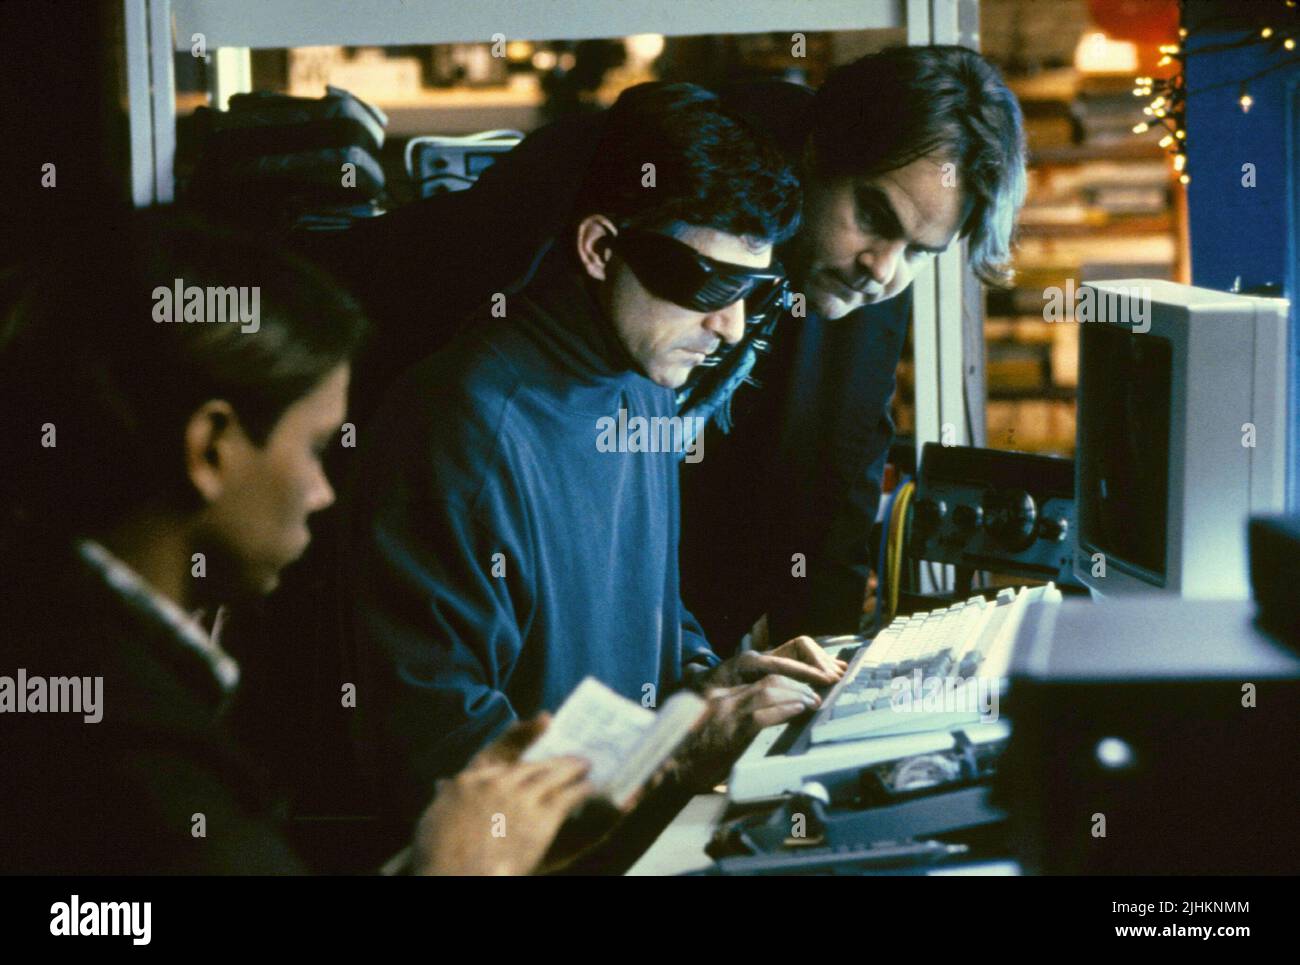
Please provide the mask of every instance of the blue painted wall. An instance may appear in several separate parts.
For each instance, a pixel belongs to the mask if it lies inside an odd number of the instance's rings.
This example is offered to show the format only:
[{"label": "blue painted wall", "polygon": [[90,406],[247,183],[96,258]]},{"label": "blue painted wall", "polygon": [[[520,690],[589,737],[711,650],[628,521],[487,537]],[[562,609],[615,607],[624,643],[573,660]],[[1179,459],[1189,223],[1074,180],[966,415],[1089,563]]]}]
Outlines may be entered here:
[{"label": "blue painted wall", "polygon": [[[1300,510],[1300,395],[1297,391],[1300,351],[1296,319],[1300,214],[1300,63],[1284,63],[1300,56],[1300,50],[1271,54],[1262,45],[1196,55],[1198,47],[1238,39],[1241,32],[1202,36],[1192,21],[1186,70],[1189,227],[1193,284],[1207,288],[1227,290],[1239,275],[1243,288],[1277,283],[1292,303],[1290,334],[1290,506]],[[1275,65],[1280,68],[1247,83],[1253,104],[1247,114],[1239,106],[1241,80]],[[1255,187],[1242,186],[1244,164],[1254,164]]]}]

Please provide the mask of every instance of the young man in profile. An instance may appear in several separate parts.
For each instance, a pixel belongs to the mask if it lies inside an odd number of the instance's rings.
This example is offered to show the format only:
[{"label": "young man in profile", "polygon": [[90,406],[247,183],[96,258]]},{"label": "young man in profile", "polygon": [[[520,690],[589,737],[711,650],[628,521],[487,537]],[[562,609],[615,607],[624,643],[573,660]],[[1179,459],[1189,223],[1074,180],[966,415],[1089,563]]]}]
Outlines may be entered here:
[{"label": "young man in profile", "polygon": [[[0,801],[0,871],[36,873],[301,873],[312,856],[298,854],[276,817],[267,776],[229,731],[228,710],[238,691],[242,669],[199,614],[268,593],[309,541],[308,517],[334,501],[321,455],[340,438],[351,357],[364,327],[355,305],[315,270],[278,252],[152,216],[137,216],[112,230],[90,233],[94,246],[76,260],[46,259],[0,326],[0,407],[5,473],[0,483],[0,547],[6,563],[0,586],[0,768],[7,777]],[[425,873],[528,872],[538,863],[563,819],[589,792],[581,760],[519,764],[519,752],[545,723],[532,722],[507,735],[447,782],[418,825],[409,870]],[[204,294],[246,286],[256,293],[256,325],[161,311],[157,295],[178,281]],[[508,815],[512,833],[504,838],[491,833],[493,814]]]},{"label": "young man in profile", "polygon": [[356,596],[353,619],[374,760],[387,796],[408,810],[417,806],[439,775],[455,772],[481,746],[517,718],[553,709],[588,675],[643,706],[657,706],[676,688],[691,686],[711,693],[713,713],[682,755],[677,777],[684,786],[711,786],[759,728],[790,719],[820,702],[812,686],[833,684],[843,669],[807,637],[721,663],[679,599],[677,452],[631,444],[609,452],[608,424],[673,418],[674,392],[705,357],[744,333],[744,300],[781,280],[771,252],[796,228],[800,197],[793,174],[773,147],[694,85],[646,84],[627,90],[608,114],[605,136],[564,230],[526,291],[482,306],[453,345],[406,373],[373,420],[358,456],[359,478],[347,510],[344,592]]}]

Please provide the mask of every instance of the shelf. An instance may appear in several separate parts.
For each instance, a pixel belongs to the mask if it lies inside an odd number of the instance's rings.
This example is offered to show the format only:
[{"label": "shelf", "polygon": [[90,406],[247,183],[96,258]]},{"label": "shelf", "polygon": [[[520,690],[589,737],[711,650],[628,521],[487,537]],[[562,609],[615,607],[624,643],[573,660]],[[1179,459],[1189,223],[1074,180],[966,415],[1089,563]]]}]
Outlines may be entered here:
[{"label": "shelf", "polygon": [[1175,227],[1172,215],[1167,213],[1162,215],[1142,216],[1120,216],[1101,224],[1072,223],[1050,224],[1021,224],[1018,228],[1019,238],[1076,238],[1094,236],[1135,236],[1150,235],[1167,236],[1172,234]]},{"label": "shelf", "polygon": [[1024,401],[1069,402],[1076,401],[1076,390],[1071,387],[1055,385],[1030,389],[1000,389],[989,387],[987,397],[989,401],[1011,401],[1015,402]]},{"label": "shelf", "polygon": [[1104,145],[1091,145],[1087,144],[1031,150],[1028,159],[1029,167],[1073,164],[1104,160],[1153,160],[1165,157],[1165,151],[1156,144],[1138,139],[1136,135],[1132,139]]}]

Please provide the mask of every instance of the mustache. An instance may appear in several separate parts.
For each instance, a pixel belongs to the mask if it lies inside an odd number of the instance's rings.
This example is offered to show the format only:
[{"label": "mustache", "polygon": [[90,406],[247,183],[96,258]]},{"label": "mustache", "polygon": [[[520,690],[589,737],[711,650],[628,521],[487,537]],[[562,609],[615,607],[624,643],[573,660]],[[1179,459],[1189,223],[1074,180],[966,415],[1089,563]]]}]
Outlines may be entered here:
[{"label": "mustache", "polygon": [[846,285],[850,288],[868,297],[875,297],[883,294],[885,290],[885,286],[870,278],[866,278],[851,280],[846,279],[841,276],[837,276]]},{"label": "mustache", "polygon": [[680,348],[690,352],[697,352],[708,356],[714,353],[721,344],[721,340],[713,342],[706,346],[684,345]]},{"label": "mustache", "polygon": [[828,267],[823,270],[825,274],[840,284],[867,298],[877,298],[883,296],[887,287],[883,285],[870,276],[863,276],[851,278],[837,270]]}]

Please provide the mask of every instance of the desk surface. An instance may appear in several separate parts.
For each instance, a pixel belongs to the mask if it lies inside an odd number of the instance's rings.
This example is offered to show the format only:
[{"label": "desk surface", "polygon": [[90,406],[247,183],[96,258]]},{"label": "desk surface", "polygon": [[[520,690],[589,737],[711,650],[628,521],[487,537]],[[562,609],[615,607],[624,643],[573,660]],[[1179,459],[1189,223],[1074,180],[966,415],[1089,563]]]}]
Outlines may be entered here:
[{"label": "desk surface", "polygon": [[[714,828],[725,810],[727,802],[724,794],[713,793],[694,797],[627,873],[631,876],[657,876],[676,875],[708,868],[712,863],[704,851]],[[961,876],[1012,876],[1021,874],[1021,869],[1013,860],[1000,861],[978,861],[946,865],[925,870],[926,875]]]},{"label": "desk surface", "polygon": [[709,867],[711,862],[704,850],[709,841],[715,826],[726,808],[726,796],[717,792],[693,797],[670,824],[626,874],[636,876],[653,876],[674,875]]}]

